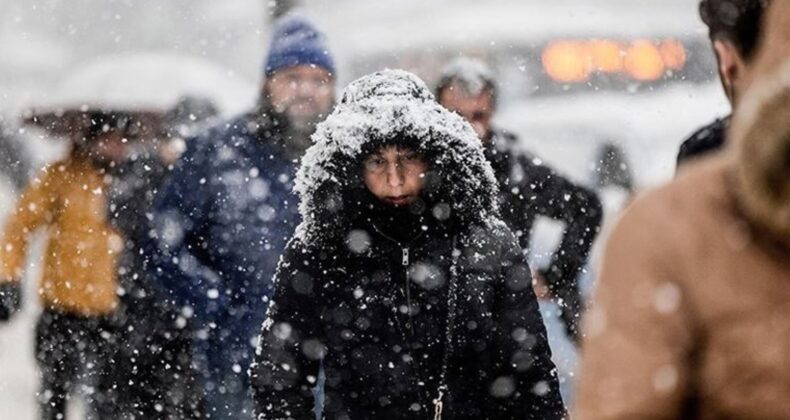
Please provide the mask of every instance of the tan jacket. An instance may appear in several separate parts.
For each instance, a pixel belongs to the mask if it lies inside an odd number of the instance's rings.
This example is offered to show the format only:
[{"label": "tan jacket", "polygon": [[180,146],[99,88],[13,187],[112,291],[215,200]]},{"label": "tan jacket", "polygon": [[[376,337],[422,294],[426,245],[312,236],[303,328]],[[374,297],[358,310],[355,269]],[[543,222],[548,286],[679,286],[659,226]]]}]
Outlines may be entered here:
[{"label": "tan jacket", "polygon": [[626,213],[610,238],[599,277],[600,283],[586,322],[579,393],[574,419],[790,419],[790,159],[790,24],[790,0],[775,0],[753,85],[739,104],[730,133],[730,148],[720,155],[694,165],[672,183],[639,199]]},{"label": "tan jacket", "polygon": [[748,226],[738,214],[728,180],[731,173],[725,157],[719,157],[687,173],[676,182],[637,201],[627,212],[611,236],[600,275],[600,284],[585,329],[580,394],[574,419],[677,419],[690,399],[697,399],[704,418],[765,419],[790,418],[790,255],[762,242],[750,232]]},{"label": "tan jacket", "polygon": [[122,248],[122,241],[107,222],[106,186],[103,175],[91,164],[74,160],[67,160],[50,166],[25,190],[15,211],[7,221],[0,244],[0,281],[17,280],[21,279],[25,266],[29,241],[33,233],[40,228],[45,228],[47,240],[43,270],[39,291],[43,305],[54,309],[87,316],[108,314],[116,308],[118,301],[117,293],[116,264],[117,255]]}]

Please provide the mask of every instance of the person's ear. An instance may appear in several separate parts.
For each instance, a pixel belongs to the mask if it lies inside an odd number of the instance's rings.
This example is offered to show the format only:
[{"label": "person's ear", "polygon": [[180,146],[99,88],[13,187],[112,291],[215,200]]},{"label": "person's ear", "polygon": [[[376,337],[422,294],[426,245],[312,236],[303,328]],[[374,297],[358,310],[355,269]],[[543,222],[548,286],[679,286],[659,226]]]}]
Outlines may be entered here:
[{"label": "person's ear", "polygon": [[715,40],[713,44],[717,57],[720,77],[726,93],[731,102],[735,104],[738,94],[738,87],[744,76],[746,70],[744,61],[734,44],[726,40]]}]

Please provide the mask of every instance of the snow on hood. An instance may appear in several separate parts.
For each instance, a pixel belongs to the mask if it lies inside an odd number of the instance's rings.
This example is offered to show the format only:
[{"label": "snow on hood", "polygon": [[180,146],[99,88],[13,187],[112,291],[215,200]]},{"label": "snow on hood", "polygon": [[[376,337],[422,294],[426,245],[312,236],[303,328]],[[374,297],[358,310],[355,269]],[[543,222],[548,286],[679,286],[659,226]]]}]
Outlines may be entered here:
[{"label": "snow on hood", "polygon": [[340,102],[324,122],[319,125],[313,137],[314,145],[307,150],[297,174],[295,189],[300,197],[300,211],[304,220],[297,230],[297,236],[306,243],[312,243],[342,233],[349,223],[349,212],[344,212],[343,200],[351,190],[358,186],[360,164],[366,154],[397,139],[421,152],[431,164],[430,176],[436,183],[435,202],[461,223],[484,224],[499,213],[496,199],[497,185],[491,166],[485,158],[481,143],[470,125],[459,116],[440,106],[424,82],[411,73],[400,70],[385,70],[361,78],[351,83],[344,91]]}]

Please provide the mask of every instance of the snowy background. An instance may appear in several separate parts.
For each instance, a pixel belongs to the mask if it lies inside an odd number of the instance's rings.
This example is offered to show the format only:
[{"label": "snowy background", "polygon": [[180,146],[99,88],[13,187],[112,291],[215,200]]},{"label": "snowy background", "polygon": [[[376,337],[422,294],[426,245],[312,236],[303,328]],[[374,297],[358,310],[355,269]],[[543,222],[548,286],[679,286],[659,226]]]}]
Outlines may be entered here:
[{"label": "snowy background", "polygon": [[[706,32],[697,15],[697,0],[375,0],[302,0],[303,9],[327,32],[338,66],[339,88],[355,77],[383,67],[399,67],[414,71],[432,84],[445,60],[463,54],[482,58],[492,65],[500,80],[501,98],[498,124],[522,136],[523,145],[578,182],[592,186],[596,152],[603,143],[618,144],[625,152],[639,189],[669,180],[673,173],[678,143],[696,128],[729,111],[715,75],[715,64],[707,43]],[[195,89],[220,87],[203,92],[219,101],[226,115],[244,109],[253,100],[258,86],[274,1],[262,0],[2,0],[0,8],[0,119],[20,134],[33,167],[55,158],[64,150],[60,141],[42,138],[42,133],[19,127],[19,119],[26,109],[51,105],[64,90],[64,79],[90,73],[86,67],[132,59],[139,65],[150,62],[153,68],[175,67],[194,78]],[[582,40],[595,38],[622,41],[679,39],[686,51],[683,69],[651,83],[623,78],[592,78],[585,83],[560,83],[547,78],[540,62],[544,47],[557,40]],[[37,313],[35,285],[36,271],[27,273],[25,312],[8,324],[0,325],[0,419],[35,419],[36,372],[32,350],[34,321]],[[0,220],[13,204],[17,193],[0,174]],[[547,224],[538,229],[538,253],[550,247],[556,227]],[[149,91],[134,93],[155,98],[158,89],[153,81]],[[616,208],[618,203],[608,203],[607,208]]]}]

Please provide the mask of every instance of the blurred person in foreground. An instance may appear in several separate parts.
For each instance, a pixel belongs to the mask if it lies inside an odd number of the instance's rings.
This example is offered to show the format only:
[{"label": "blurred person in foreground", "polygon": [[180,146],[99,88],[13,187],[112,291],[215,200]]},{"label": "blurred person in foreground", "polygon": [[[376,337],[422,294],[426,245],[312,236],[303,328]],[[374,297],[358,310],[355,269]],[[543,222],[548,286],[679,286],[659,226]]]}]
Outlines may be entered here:
[{"label": "blurred person in foreground", "polygon": [[463,57],[448,64],[444,69],[436,88],[436,97],[443,106],[459,114],[471,124],[483,144],[486,157],[493,167],[500,188],[498,196],[503,219],[516,234],[523,252],[528,256],[533,224],[540,215],[565,223],[565,227],[560,245],[553,254],[548,266],[537,271],[536,279],[547,286],[550,296],[558,302],[562,310],[561,315],[568,335],[576,342],[579,338],[579,320],[584,307],[577,279],[585,264],[602,219],[602,206],[595,193],[568,180],[543,163],[539,158],[523,151],[516,136],[492,125],[497,103],[498,92],[492,72],[483,62]]},{"label": "blurred person in foreground", "polygon": [[255,363],[252,367],[257,419],[311,418],[313,403],[311,392],[322,362],[326,373],[324,417],[330,419],[413,419],[417,418],[476,419],[560,419],[565,414],[555,371],[531,281],[530,269],[512,233],[498,217],[496,180],[470,125],[438,104],[425,84],[409,72],[388,70],[363,77],[349,85],[334,112],[320,126],[296,176],[303,221],[282,257],[275,279],[276,292],[263,329]]},{"label": "blurred person in foreground", "polygon": [[690,167],[673,182],[635,201],[611,236],[604,259],[599,288],[585,326],[579,402],[574,419],[692,418],[785,419],[790,411],[790,322],[790,117],[790,1],[774,1],[768,10],[764,37],[760,44],[753,69],[746,75],[731,126],[726,151]]},{"label": "blurred person in foreground", "polygon": [[81,389],[91,390],[86,394],[88,419],[115,419],[114,398],[111,385],[106,382],[115,347],[115,317],[119,303],[118,290],[117,262],[123,247],[123,240],[120,234],[110,223],[107,212],[108,190],[112,180],[111,169],[124,157],[125,143],[140,128],[131,120],[122,116],[99,113],[82,114],[80,128],[72,131],[73,148],[67,158],[47,166],[25,189],[15,210],[7,220],[0,243],[0,318],[6,319],[20,308],[21,279],[25,273],[29,242],[34,232],[46,230],[46,248],[39,288],[43,309],[36,328],[36,358],[41,372],[40,409],[42,419],[65,419],[69,396]]},{"label": "blurred person in foreground", "polygon": [[195,332],[194,349],[197,367],[202,373],[200,384],[205,400],[205,415],[213,419],[250,418],[252,405],[247,373],[272,291],[272,280],[278,260],[299,219],[292,187],[297,163],[308,146],[316,124],[330,112],[334,101],[335,67],[324,37],[312,24],[297,14],[288,14],[276,21],[269,51],[263,70],[264,79],[257,106],[247,113],[213,127],[188,142],[187,150],[172,172],[154,205],[148,251],[150,272],[187,319]]},{"label": "blurred person in foreground", "polygon": [[[699,5],[700,15],[704,23],[708,26],[709,34],[717,61],[720,80],[728,99],[733,107],[743,93],[747,73],[754,64],[757,46],[761,33],[764,11],[771,0],[702,0]],[[730,117],[715,120],[715,121],[697,131],[682,143],[677,159],[678,168],[686,163],[721,149],[725,143]]]},{"label": "blurred person in foreground", "polygon": [[118,391],[116,419],[148,418],[177,419],[198,418],[202,409],[200,396],[192,366],[192,336],[187,320],[156,286],[150,274],[145,269],[147,261],[143,250],[147,237],[148,218],[155,195],[169,174],[168,166],[173,165],[184,147],[184,138],[211,121],[219,112],[208,98],[188,96],[180,99],[173,108],[163,113],[158,129],[149,136],[127,143],[125,157],[113,167],[109,196],[110,223],[123,234],[124,245],[118,264],[120,305],[117,317],[119,326],[118,339],[120,345],[113,369],[109,372]]}]

